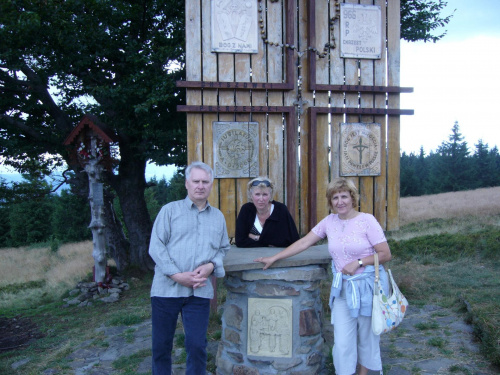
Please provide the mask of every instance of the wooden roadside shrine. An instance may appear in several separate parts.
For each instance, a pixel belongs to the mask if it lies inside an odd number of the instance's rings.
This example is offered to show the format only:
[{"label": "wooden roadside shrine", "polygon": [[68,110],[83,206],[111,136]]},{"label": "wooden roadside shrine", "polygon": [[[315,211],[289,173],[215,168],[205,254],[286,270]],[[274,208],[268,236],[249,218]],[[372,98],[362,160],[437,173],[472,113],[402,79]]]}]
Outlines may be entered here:
[{"label": "wooden roadside shrine", "polygon": [[108,273],[106,251],[106,242],[104,230],[105,225],[104,214],[103,184],[101,178],[104,169],[111,170],[113,161],[110,150],[110,144],[116,141],[115,137],[94,115],[84,115],[80,122],[72,131],[63,143],[68,147],[73,162],[80,164],[88,175],[89,181],[89,201],[91,209],[91,222],[88,227],[92,230],[93,240],[94,276],[94,281],[100,284],[104,283]]},{"label": "wooden roadside shrine", "polygon": [[[413,114],[412,110],[400,110],[400,94],[412,92],[412,88],[400,87],[400,0],[350,0],[340,1],[318,0],[238,0],[212,1],[186,0],[186,80],[178,81],[176,85],[187,89],[187,105],[178,106],[179,111],[187,112],[188,162],[200,160],[214,167],[215,160],[213,122],[258,123],[258,175],[268,175],[275,183],[275,199],[286,203],[303,235],[329,213],[325,197],[327,184],[334,177],[347,174],[355,181],[360,193],[359,209],[374,215],[386,231],[399,228],[399,198],[400,116]],[[247,201],[246,186],[252,175],[236,178],[226,177],[216,178],[209,202],[223,211],[226,218],[229,236],[234,238],[236,218],[241,206]],[[375,146],[376,172],[347,173],[342,169],[348,155],[346,148],[351,139],[342,129],[370,129],[366,125],[375,124],[376,134],[367,136]],[[253,43],[233,44],[234,50],[222,51],[217,47],[225,47],[226,43],[214,43],[213,34],[219,30],[228,41],[235,40],[253,27],[258,29],[257,48],[250,52],[240,51]],[[361,162],[362,154],[369,145],[356,138],[356,143],[349,146]],[[382,45],[379,53],[375,47],[360,47],[364,39],[374,38]],[[346,37],[351,30],[360,34],[356,40]],[[218,5],[223,11],[218,14],[213,11]],[[255,6],[258,10],[254,15],[248,10]]]}]

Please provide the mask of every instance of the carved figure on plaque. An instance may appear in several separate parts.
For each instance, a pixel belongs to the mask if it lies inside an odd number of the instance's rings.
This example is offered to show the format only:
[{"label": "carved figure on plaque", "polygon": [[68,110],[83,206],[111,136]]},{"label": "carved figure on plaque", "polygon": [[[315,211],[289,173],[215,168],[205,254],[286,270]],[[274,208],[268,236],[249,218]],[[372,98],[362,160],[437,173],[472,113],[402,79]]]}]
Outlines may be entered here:
[{"label": "carved figure on plaque", "polygon": [[381,167],[380,156],[381,152],[380,131],[380,124],[374,123],[341,123],[341,129],[340,176],[378,176],[381,172]]},{"label": "carved figure on plaque", "polygon": [[214,166],[215,178],[222,178],[254,177],[258,175],[258,165],[259,145],[258,122],[213,122],[213,144]]},{"label": "carved figure on plaque", "polygon": [[245,53],[258,53],[258,34],[257,11],[257,0],[212,0],[212,52]]},{"label": "carved figure on plaque", "polygon": [[286,300],[249,298],[248,331],[248,354],[254,355],[276,357],[291,357],[292,343],[292,337],[291,333],[292,327],[292,300]]}]

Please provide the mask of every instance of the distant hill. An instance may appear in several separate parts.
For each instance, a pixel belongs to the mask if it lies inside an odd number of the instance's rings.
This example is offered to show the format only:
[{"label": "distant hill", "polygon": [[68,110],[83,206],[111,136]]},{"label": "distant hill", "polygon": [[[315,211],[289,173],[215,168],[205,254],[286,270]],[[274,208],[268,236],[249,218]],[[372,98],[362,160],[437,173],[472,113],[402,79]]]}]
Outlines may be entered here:
[{"label": "distant hill", "polygon": [[[18,183],[23,181],[24,180],[21,174],[17,173],[2,173],[4,174],[0,174],[0,180],[4,180],[9,185],[13,182]],[[45,180],[55,186],[59,185],[58,181],[48,177]],[[60,193],[61,190],[65,189],[69,189],[69,185],[67,184],[63,184],[58,190],[56,193]]]}]

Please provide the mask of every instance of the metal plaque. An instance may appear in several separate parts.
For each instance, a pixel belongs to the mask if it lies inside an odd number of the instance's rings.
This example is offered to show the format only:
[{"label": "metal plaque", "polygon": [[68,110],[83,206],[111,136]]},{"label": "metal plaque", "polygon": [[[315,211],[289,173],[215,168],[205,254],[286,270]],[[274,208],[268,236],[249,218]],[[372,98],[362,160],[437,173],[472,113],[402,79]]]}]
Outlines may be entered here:
[{"label": "metal plaque", "polygon": [[351,4],[347,4],[341,3],[340,22],[340,57],[351,58],[378,59],[382,57],[382,31],[381,10],[380,6]]},{"label": "metal plaque", "polygon": [[257,122],[213,122],[213,144],[214,168],[215,178],[246,178],[257,177],[259,172],[259,126]]},{"label": "metal plaque", "polygon": [[248,298],[248,320],[247,355],[291,358],[292,354],[292,299],[278,299]]},{"label": "metal plaque", "polygon": [[103,183],[99,182],[92,182],[91,184],[93,204],[97,206],[103,206],[104,204],[103,191]]},{"label": "metal plaque", "polygon": [[380,124],[376,123],[340,123],[341,134],[340,155],[340,176],[378,176],[381,172],[381,153]]},{"label": "metal plaque", "polygon": [[258,53],[258,48],[259,34],[257,0],[211,0],[211,34],[212,52],[247,53]]}]

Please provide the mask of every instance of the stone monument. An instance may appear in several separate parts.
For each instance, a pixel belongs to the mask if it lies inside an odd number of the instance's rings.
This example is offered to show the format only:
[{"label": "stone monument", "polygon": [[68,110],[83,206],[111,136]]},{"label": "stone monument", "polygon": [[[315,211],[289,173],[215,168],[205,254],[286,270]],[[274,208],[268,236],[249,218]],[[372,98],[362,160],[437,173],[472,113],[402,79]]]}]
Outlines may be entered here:
[{"label": "stone monument", "polygon": [[229,251],[224,261],[226,273],[225,283],[227,290],[227,295],[222,318],[222,334],[216,361],[218,375],[242,374],[279,374],[302,375],[325,374],[325,360],[330,349],[325,343],[323,335],[323,323],[324,314],[320,297],[320,283],[327,278],[327,268],[331,263],[331,258],[326,245],[319,245],[310,248],[304,252],[293,257],[278,261],[269,270],[262,270],[263,264],[252,261],[256,258],[271,255],[283,249],[269,248],[259,248],[245,249],[234,247]]}]

